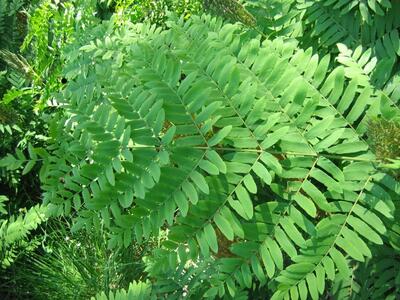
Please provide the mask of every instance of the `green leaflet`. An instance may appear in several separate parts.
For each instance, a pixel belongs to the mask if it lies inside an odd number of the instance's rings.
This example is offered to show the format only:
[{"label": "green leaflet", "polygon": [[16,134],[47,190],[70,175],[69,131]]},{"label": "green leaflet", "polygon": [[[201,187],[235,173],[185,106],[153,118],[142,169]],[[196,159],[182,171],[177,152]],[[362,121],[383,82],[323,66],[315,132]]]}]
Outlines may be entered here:
[{"label": "green leaflet", "polygon": [[343,276],[349,276],[350,274],[350,270],[343,255],[337,250],[334,247],[329,253],[339,272]]},{"label": "green leaflet", "polygon": [[216,166],[210,162],[206,160],[202,160],[199,164],[199,167],[208,173],[208,174],[213,175],[217,175],[219,174],[219,170],[217,166]]},{"label": "green leaflet", "polygon": [[[196,204],[198,200],[198,196],[196,191],[194,187],[190,182],[186,181],[182,184],[182,188],[184,192],[189,199],[193,204]],[[204,185],[203,188],[205,188]]]},{"label": "green leaflet", "polygon": [[22,175],[24,175],[30,172],[34,166],[35,166],[36,162],[35,160],[30,160],[25,166],[22,172]]},{"label": "green leaflet", "polygon": [[248,174],[243,178],[243,182],[245,186],[249,192],[254,194],[257,193],[257,186],[255,182],[254,181],[253,177],[249,174]]},{"label": "green leaflet", "polygon": [[171,126],[164,135],[161,140],[164,145],[166,145],[170,144],[173,139],[174,136],[176,131],[176,127],[175,126]]},{"label": "green leaflet", "polygon": [[353,216],[349,216],[348,223],[361,235],[372,242],[378,244],[382,244],[383,242],[379,235],[368,225],[364,223],[361,219],[358,218]]},{"label": "green leaflet", "polygon": [[220,130],[209,140],[208,141],[208,145],[210,146],[214,146],[221,142],[230,132],[232,130],[232,126],[226,126]]},{"label": "green leaflet", "polygon": [[210,254],[209,250],[209,246],[208,242],[206,238],[206,233],[204,232],[199,232],[201,233],[197,233],[196,236],[197,241],[200,247],[200,250],[202,254],[204,257],[208,257]]},{"label": "green leaflet", "polygon": [[333,280],[335,276],[335,269],[334,264],[331,258],[327,256],[322,259],[322,263],[328,279]]},{"label": "green leaflet", "polygon": [[206,157],[208,158],[210,162],[218,168],[221,173],[225,174],[226,172],[226,167],[225,163],[218,154],[217,152],[213,151],[207,151],[206,153]]},{"label": "green leaflet", "polygon": [[304,209],[311,217],[315,217],[316,215],[316,208],[313,202],[309,198],[304,196],[301,194],[297,194],[293,196],[293,199],[298,203],[300,207]]},{"label": "green leaflet", "polygon": [[253,216],[253,205],[249,195],[246,189],[241,185],[240,185],[238,186],[237,186],[235,191],[237,198],[241,204],[243,208],[244,212],[247,217],[247,219],[251,219]]},{"label": "green leaflet", "polygon": [[282,268],[283,270],[283,260],[282,253],[278,245],[275,241],[270,238],[267,238],[266,242],[267,244],[267,246],[271,254],[273,260],[277,268],[281,270]]},{"label": "green leaflet", "polygon": [[272,181],[272,178],[270,174],[266,168],[260,163],[259,162],[255,162],[252,169],[256,174],[259,177],[266,183],[269,185]]},{"label": "green leaflet", "polygon": [[200,173],[196,171],[192,171],[190,175],[190,177],[192,180],[200,190],[204,193],[208,194],[209,192],[209,188],[204,178]]},{"label": "green leaflet", "polygon": [[204,234],[208,244],[212,250],[213,252],[218,253],[218,246],[217,237],[215,232],[214,229],[211,224],[208,224],[204,229]]},{"label": "green leaflet", "polygon": [[332,147],[328,148],[327,151],[331,153],[341,154],[345,154],[357,152],[364,151],[368,149],[368,147],[365,143],[361,142],[354,142],[350,143],[345,143]]},{"label": "green leaflet", "polygon": [[263,162],[271,169],[277,174],[280,175],[282,174],[282,167],[277,158],[271,154],[267,152],[263,152],[260,157]]},{"label": "green leaflet", "polygon": [[261,143],[261,146],[264,148],[262,149],[267,149],[274,145],[275,144],[289,131],[289,127],[287,126],[285,126],[278,129],[272,133],[266,136],[265,140]]},{"label": "green leaflet", "polygon": [[349,241],[348,239],[339,237],[337,240],[337,245],[350,255],[350,256],[356,260],[363,262],[364,260],[364,258],[362,254],[357,248],[357,247],[354,243]]},{"label": "green leaflet", "polygon": [[189,208],[188,203],[188,202],[185,196],[181,191],[177,191],[173,196],[176,203],[181,212],[183,217],[185,217],[187,214]]},{"label": "green leaflet", "polygon": [[330,211],[330,207],[325,197],[310,181],[306,180],[302,185],[303,190],[307,193],[316,204],[322,209],[328,211]]},{"label": "green leaflet", "polygon": [[278,228],[277,228],[275,232],[275,237],[277,241],[281,247],[289,256],[289,257],[293,257],[297,255],[297,253],[296,249],[293,245],[292,243],[282,229]]},{"label": "green leaflet", "polygon": [[115,185],[115,178],[112,166],[110,164],[106,169],[106,176],[109,183],[113,186]]},{"label": "green leaflet", "polygon": [[233,234],[233,230],[231,226],[227,220],[220,214],[218,214],[214,217],[214,221],[218,227],[228,240],[233,240],[234,235]]},{"label": "green leaflet", "polygon": [[323,294],[325,290],[325,271],[323,267],[322,267],[320,263],[316,268],[315,270],[316,276],[316,283],[319,294]]},{"label": "green leaflet", "polygon": [[214,112],[221,107],[221,102],[213,102],[202,110],[202,111],[195,119],[197,123],[201,123],[209,119]]},{"label": "green leaflet", "polygon": [[264,265],[266,269],[268,277],[272,278],[274,276],[275,270],[275,265],[273,261],[270,253],[266,245],[262,245],[260,248],[260,255],[262,259]]},{"label": "green leaflet", "polygon": [[316,280],[316,278],[313,273],[309,273],[306,278],[307,283],[311,297],[314,300],[318,299],[319,297]]}]

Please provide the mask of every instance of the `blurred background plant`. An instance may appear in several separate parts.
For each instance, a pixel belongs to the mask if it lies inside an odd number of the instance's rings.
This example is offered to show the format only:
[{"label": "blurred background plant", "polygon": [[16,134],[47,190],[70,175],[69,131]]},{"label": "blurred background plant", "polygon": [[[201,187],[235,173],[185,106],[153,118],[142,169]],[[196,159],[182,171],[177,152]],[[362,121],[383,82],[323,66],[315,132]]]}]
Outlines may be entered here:
[{"label": "blurred background plant", "polygon": [[[38,96],[34,87],[34,82],[38,80],[38,76],[29,62],[29,58],[22,55],[20,48],[28,31],[28,18],[30,9],[37,5],[39,1],[1,0],[0,5],[0,138],[0,157],[4,157],[9,153],[14,153],[19,148],[19,153],[27,152],[28,143],[41,144],[45,139],[44,133],[46,126],[34,108],[35,100]],[[30,176],[23,176],[22,171],[22,166],[13,170],[6,170],[5,166],[0,165],[0,191],[10,199],[7,206],[7,212],[11,215],[18,212],[19,208],[31,207],[40,202],[40,190],[37,169],[33,170]]]},{"label": "blurred background plant", "polygon": [[5,203],[9,199],[5,196],[0,196],[0,267],[3,269],[10,267],[13,263],[16,260],[27,252],[35,250],[39,244],[40,236],[35,236],[28,238],[29,234],[37,229],[40,224],[46,221],[46,207],[39,205],[34,206],[27,210],[23,208],[16,214],[8,216],[5,207]]},{"label": "blurred background plant", "polygon": [[111,6],[115,6],[115,11],[117,15],[127,19],[133,23],[137,23],[145,21],[149,22],[158,26],[164,26],[168,12],[173,12],[187,20],[192,15],[197,14],[202,11],[202,0],[157,0],[159,1],[151,0],[116,0],[114,1],[109,1]]},{"label": "blurred background plant", "polygon": [[242,5],[242,1],[232,0],[204,0],[203,5],[204,3],[204,9],[209,12],[223,17],[229,20],[234,22],[236,21],[241,22],[246,25],[251,27],[256,26],[257,22],[253,15]]},{"label": "blurred background plant", "polygon": [[395,120],[387,120],[380,118],[377,118],[370,120],[368,130],[368,137],[378,159],[382,161],[381,166],[386,169],[396,177],[400,179],[400,123]]},{"label": "blurred background plant", "polygon": [[20,208],[29,208],[41,202],[41,196],[39,178],[39,165],[29,169],[29,175],[25,167],[29,161],[26,157],[29,153],[28,145],[35,147],[43,147],[47,142],[48,122],[55,117],[55,113],[58,109],[56,94],[66,82],[60,75],[64,60],[63,53],[65,46],[72,42],[85,27],[102,21],[96,16],[98,4],[96,0],[87,1],[77,0],[72,1],[44,0],[0,0],[0,158],[16,153],[18,158],[22,163],[10,167],[9,161],[5,160],[0,164],[0,191],[9,198],[8,211],[10,215],[17,213]]}]

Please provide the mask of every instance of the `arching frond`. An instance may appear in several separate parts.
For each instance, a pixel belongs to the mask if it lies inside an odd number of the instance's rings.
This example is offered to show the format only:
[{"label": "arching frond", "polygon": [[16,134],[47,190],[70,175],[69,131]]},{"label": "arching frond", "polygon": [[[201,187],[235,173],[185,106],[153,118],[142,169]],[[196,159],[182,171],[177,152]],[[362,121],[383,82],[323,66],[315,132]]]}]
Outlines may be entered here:
[{"label": "arching frond", "polygon": [[[224,24],[221,19],[205,15],[188,20],[171,20],[166,31],[145,25],[133,25],[124,29],[114,29],[112,21],[96,28],[76,48],[66,68],[69,82],[61,99],[66,114],[54,128],[52,155],[46,156],[42,174],[45,185],[45,199],[58,214],[69,211],[73,205],[78,217],[74,229],[86,226],[104,226],[110,234],[110,247],[128,245],[134,240],[139,243],[162,230],[168,235],[151,258],[150,274],[160,278],[156,291],[178,298],[182,295],[196,297],[237,297],[256,283],[267,288],[271,299],[306,298],[318,299],[327,292],[325,286],[351,275],[354,264],[372,259],[372,249],[387,242],[384,238],[396,213],[392,195],[398,190],[398,182],[377,168],[378,161],[365,137],[369,117],[396,119],[400,114],[397,103],[390,93],[374,89],[370,83],[376,79],[385,85],[384,77],[370,74],[359,57],[346,48],[338,59],[344,65],[333,68],[329,54],[321,57],[310,48],[303,51],[295,40],[280,38],[269,40],[245,29],[239,24]],[[162,274],[185,274],[185,279],[177,280],[177,275],[166,278]]]}]

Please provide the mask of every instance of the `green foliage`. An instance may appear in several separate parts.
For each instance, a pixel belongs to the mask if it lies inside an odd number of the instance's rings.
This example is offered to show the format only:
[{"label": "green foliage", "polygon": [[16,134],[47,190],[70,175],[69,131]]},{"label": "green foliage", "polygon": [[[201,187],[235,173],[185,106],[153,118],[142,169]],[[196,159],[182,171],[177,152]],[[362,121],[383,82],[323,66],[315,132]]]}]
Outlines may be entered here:
[{"label": "green foliage", "polygon": [[[54,215],[69,215],[72,208],[77,214],[73,230],[95,227],[109,232],[109,248],[127,247],[133,243],[141,243],[163,231],[167,236],[147,259],[147,271],[154,280],[153,293],[159,297],[168,293],[168,298],[241,297],[256,287],[266,298],[277,299],[319,298],[334,292],[339,294],[355,268],[381,256],[379,249],[386,247],[393,251],[388,233],[396,230],[395,220],[399,182],[378,168],[379,159],[365,139],[369,120],[379,116],[388,120],[398,119],[400,112],[395,101],[385,91],[375,88],[368,72],[354,75],[357,64],[333,66],[330,55],[320,57],[312,48],[302,49],[297,41],[278,38],[271,40],[238,24],[224,24],[222,19],[205,16],[169,21],[167,31],[145,24],[126,24],[122,29],[114,25],[114,19],[90,30],[70,50],[64,74],[68,81],[60,100],[65,112],[52,127],[51,155],[43,158],[43,180],[44,200]],[[393,286],[377,291],[379,286],[369,285],[368,294],[390,296]],[[344,53],[359,63],[359,55]],[[354,297],[365,295],[355,289]]]},{"label": "green foliage", "polygon": [[[37,247],[37,242],[33,239],[27,239],[30,232],[36,229],[42,222],[46,220],[46,213],[47,209],[43,206],[37,205],[28,210],[24,209],[25,212],[23,212],[15,216],[11,216],[7,219],[0,218],[0,259],[1,267],[4,268],[9,267],[16,257],[25,251],[30,251]],[[7,198],[3,196],[0,196],[0,212],[5,213],[7,212],[4,207],[4,203]]]},{"label": "green foliage", "polygon": [[[0,36],[5,39],[0,42],[0,68],[4,69],[0,83],[0,159],[4,163],[0,163],[0,190],[11,199],[11,213],[16,213],[20,207],[31,207],[38,203],[40,192],[39,178],[34,174],[28,177],[23,176],[29,171],[17,168],[7,168],[2,158],[9,153],[15,153],[17,147],[20,154],[28,151],[27,147],[30,142],[35,145],[43,145],[45,127],[44,120],[35,110],[35,102],[38,95],[41,91],[41,75],[33,64],[29,62],[30,58],[26,58],[20,54],[19,48],[23,42],[26,32],[28,11],[35,5],[34,1],[4,1],[6,11],[0,10],[0,14],[7,12],[8,16],[5,20],[7,27]],[[9,34],[19,34],[17,39]],[[33,168],[33,164],[29,163],[29,168]]]},{"label": "green foliage", "polygon": [[365,49],[371,49],[375,57],[382,58],[399,56],[399,42],[398,29],[400,25],[398,16],[400,11],[400,6],[399,2],[379,1],[368,1],[369,10],[365,1],[312,1],[304,0],[300,1],[284,0],[269,1],[265,0],[246,0],[247,8],[256,16],[259,25],[265,33],[275,36],[283,35],[300,38],[305,45],[312,45],[316,48],[321,48],[327,51],[338,42],[345,44],[354,49],[360,45]]},{"label": "green foliage", "polygon": [[187,19],[192,15],[199,13],[201,10],[202,5],[201,0],[161,0],[157,1],[151,0],[115,0],[116,14],[123,18],[127,19],[134,23],[146,21],[159,26],[164,26],[168,12],[173,12]]},{"label": "green foliage", "polygon": [[96,300],[122,300],[141,299],[145,300],[150,299],[151,288],[151,284],[148,282],[137,282],[133,281],[129,286],[130,287],[126,290],[122,289],[117,291],[118,292],[110,292],[107,297],[107,295],[103,292],[100,294],[96,295],[96,297],[92,297],[91,299]]},{"label": "green foliage", "polygon": [[40,1],[40,5],[34,8],[29,19],[28,26],[29,30],[21,47],[22,51],[29,54],[27,55],[33,59],[31,64],[37,75],[31,87],[36,95],[40,97],[37,101],[35,109],[43,109],[49,106],[57,106],[57,102],[54,97],[53,93],[62,87],[61,69],[64,59],[62,50],[78,36],[83,28],[96,24],[101,21],[94,16],[96,11],[96,1],[71,1],[61,2],[56,4],[49,0]]},{"label": "green foliage", "polygon": [[[0,49],[0,60],[7,70],[1,73],[3,79],[0,83],[0,133],[2,138],[0,142],[0,189],[12,200],[14,208],[13,212],[17,211],[19,207],[29,207],[34,205],[38,202],[40,195],[40,185],[37,174],[38,168],[29,176],[24,176],[35,166],[35,159],[27,161],[24,155],[33,152],[28,147],[29,142],[36,147],[44,146],[46,139],[47,123],[58,104],[53,93],[62,87],[62,79],[60,73],[63,60],[61,49],[73,40],[73,34],[85,26],[100,21],[93,16],[96,1],[78,1],[63,3],[55,3],[47,1],[27,1],[25,6],[16,6],[17,1],[10,5],[9,14],[29,15],[29,20],[22,20],[28,29],[27,36],[22,35],[17,46],[13,47],[8,39],[7,44],[0,46],[6,49]],[[8,22],[10,27],[7,31],[14,32],[17,25],[12,22]],[[17,158],[11,154],[16,152],[16,147],[18,153]],[[19,51],[17,47],[21,47],[24,57]],[[84,18],[78,15],[84,13]]]},{"label": "green foliage", "polygon": [[249,26],[255,26],[256,22],[255,18],[245,9],[241,3],[235,0],[204,0],[204,5],[205,9],[217,15],[223,16],[233,21],[239,21]]},{"label": "green foliage", "polygon": [[5,48],[13,50],[16,49],[21,42],[25,34],[25,26],[26,16],[22,10],[23,6],[29,1],[19,0],[0,0],[0,49]]},{"label": "green foliage", "polygon": [[[147,0],[95,1],[42,1],[32,2],[0,0],[0,29],[27,24],[28,31],[19,54],[20,37],[0,51],[4,69],[1,73],[0,133],[8,137],[0,142],[0,177],[6,179],[6,198],[0,196],[0,214],[16,215],[0,219],[0,259],[7,270],[1,274],[0,288],[10,297],[85,299],[197,299],[208,298],[241,299],[394,299],[400,291],[399,161],[400,83],[399,62],[399,3],[385,0],[356,1],[262,0],[204,0],[205,9],[224,18],[200,15],[201,1],[151,1]],[[52,216],[56,226],[37,226]],[[39,179],[43,204],[34,206],[38,200]],[[33,207],[19,214],[15,214],[20,207]],[[30,20],[14,21],[25,14]],[[9,9],[6,18],[1,7]]]},{"label": "green foliage", "polygon": [[8,200],[8,198],[6,196],[2,195],[0,195],[0,214],[7,214],[7,212],[5,208],[5,202],[9,201]]},{"label": "green foliage", "polygon": [[368,132],[368,136],[371,144],[376,155],[379,159],[383,161],[382,167],[389,169],[395,177],[399,178],[400,174],[400,142],[399,138],[400,134],[400,123],[397,121],[390,121],[383,119],[373,119],[369,121]]},{"label": "green foliage", "polygon": [[[49,225],[42,228],[45,233],[40,246],[35,252],[28,252],[20,258],[12,267],[7,277],[3,278],[4,284],[1,289],[8,292],[9,298],[28,296],[32,299],[42,299],[46,297],[53,299],[89,299],[96,294],[104,291],[111,294],[116,290],[128,287],[130,282],[138,280],[143,276],[144,264],[140,259],[153,247],[149,242],[142,246],[132,245],[126,249],[118,249],[113,251],[107,250],[106,236],[92,228],[90,232],[82,232],[72,235],[69,231],[70,225],[62,219],[53,219]],[[11,284],[15,290],[10,290]],[[37,280],[40,276],[41,280]]]},{"label": "green foliage", "polygon": [[7,74],[6,68],[8,63],[11,63],[15,67],[21,67],[20,71],[27,71],[22,66],[26,66],[25,62],[23,58],[13,53],[14,52],[18,52],[18,46],[22,43],[26,30],[26,15],[23,10],[23,6],[25,5],[25,1],[17,0],[1,0],[0,3],[0,71],[4,77],[0,82],[0,99],[1,99],[6,90],[9,89],[13,82],[3,75]]},{"label": "green foliage", "polygon": [[375,153],[380,159],[385,160],[391,159],[400,158],[400,139],[399,141],[400,133],[400,124],[395,121],[382,120],[378,119],[376,120],[371,120],[369,124],[368,133],[374,148]]}]

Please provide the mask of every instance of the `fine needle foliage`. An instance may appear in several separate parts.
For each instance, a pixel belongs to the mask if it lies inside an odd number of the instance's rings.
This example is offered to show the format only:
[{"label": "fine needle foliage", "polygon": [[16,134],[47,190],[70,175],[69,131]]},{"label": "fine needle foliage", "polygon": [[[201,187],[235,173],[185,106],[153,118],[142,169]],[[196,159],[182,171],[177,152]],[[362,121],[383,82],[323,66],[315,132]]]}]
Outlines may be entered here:
[{"label": "fine needle foliage", "polygon": [[7,281],[15,283],[15,290],[8,291],[9,299],[23,296],[32,299],[41,299],[45,296],[51,299],[89,299],[101,291],[108,293],[118,288],[128,288],[132,281],[140,279],[143,273],[144,265],[141,258],[151,248],[149,243],[139,246],[135,245],[125,248],[114,250],[107,249],[106,236],[93,229],[91,233],[83,232],[72,234],[66,230],[68,226],[63,219],[55,219],[46,229],[46,234],[42,244],[47,245],[39,251],[28,252],[16,262],[5,281],[4,286],[7,286]]},{"label": "fine needle foliage", "polygon": [[[85,248],[73,250],[62,241],[63,234],[55,236],[53,256],[37,249],[24,257],[34,262],[29,282],[43,274],[47,276],[35,291],[34,296],[102,299],[270,299],[274,300],[363,299],[398,299],[400,292],[400,196],[399,168],[400,77],[399,2],[383,0],[358,1],[260,0],[208,0],[203,2],[206,13],[201,13],[197,2],[166,2],[161,12],[155,3],[136,9],[141,1],[99,1],[109,11],[95,11],[94,3],[64,5],[79,12],[80,4],[89,12],[86,23],[68,27],[73,34],[64,40],[62,27],[56,27],[60,48],[49,58],[37,39],[35,48],[41,59],[33,66],[44,74],[62,76],[63,84],[46,85],[46,97],[51,97],[51,118],[46,118],[47,137],[41,147],[29,145],[27,153],[9,154],[0,160],[0,165],[10,170],[21,168],[26,175],[33,168],[39,168],[43,207],[51,220],[71,220],[49,231],[57,233],[69,229],[85,243]],[[109,263],[124,264],[131,256],[133,267],[112,269]],[[47,6],[41,6],[36,17],[48,14]],[[53,13],[60,24],[65,24],[62,14]],[[143,16],[153,14],[160,17],[143,21]],[[35,36],[27,34],[24,48]],[[62,61],[54,61],[60,50]],[[98,271],[105,270],[107,281]]]}]

